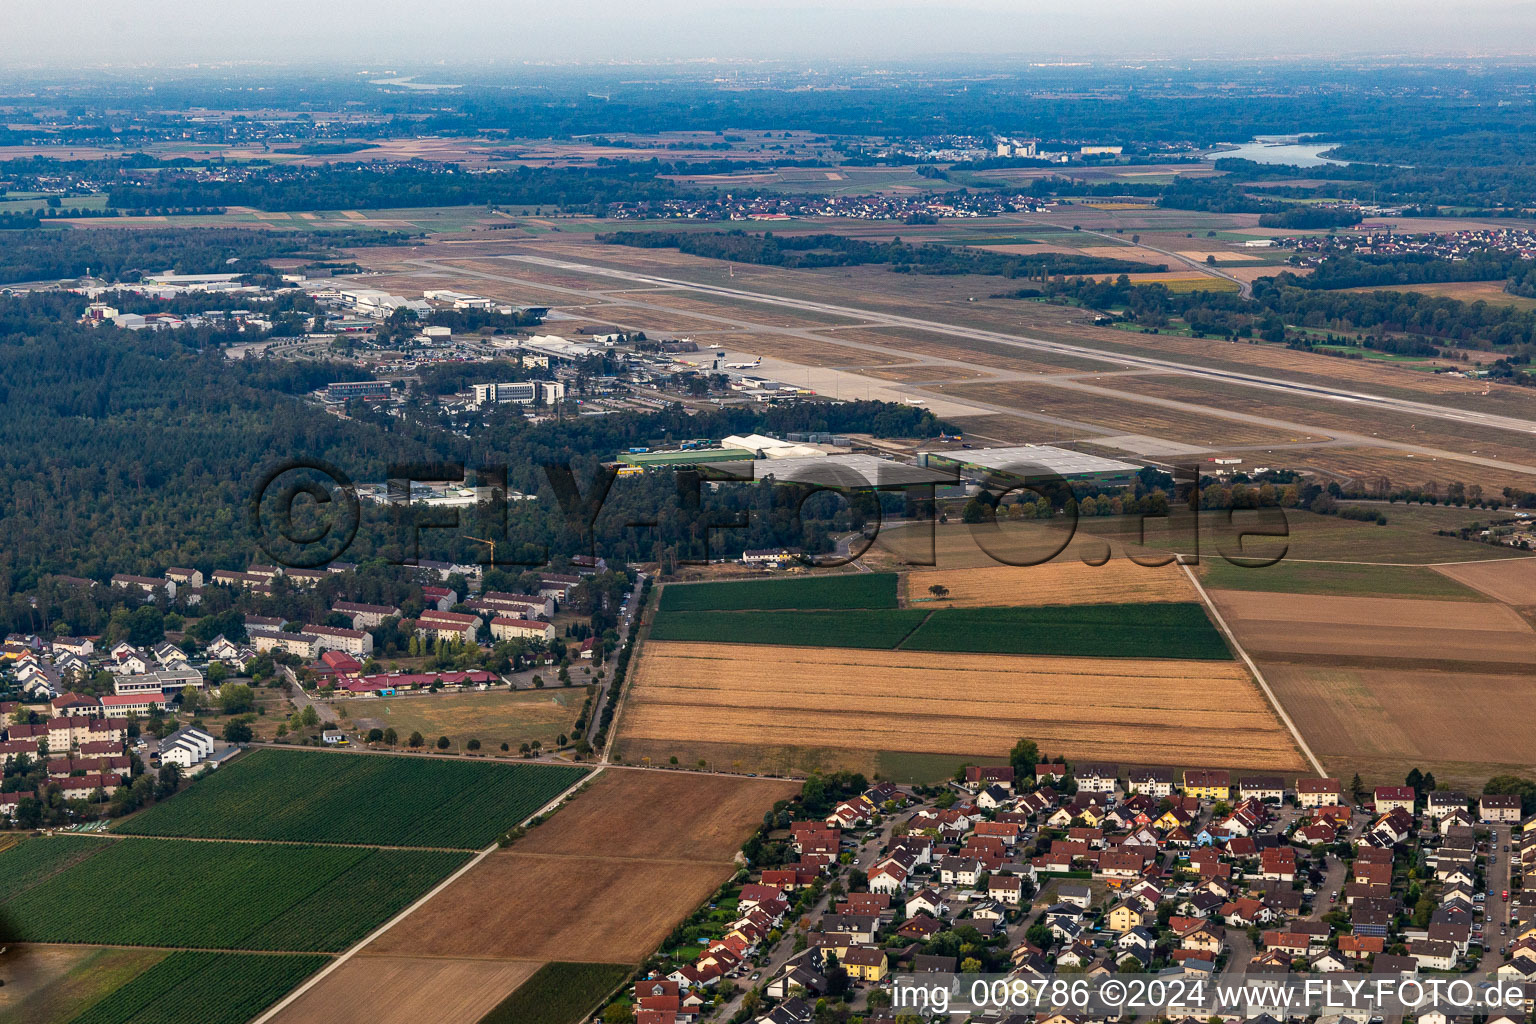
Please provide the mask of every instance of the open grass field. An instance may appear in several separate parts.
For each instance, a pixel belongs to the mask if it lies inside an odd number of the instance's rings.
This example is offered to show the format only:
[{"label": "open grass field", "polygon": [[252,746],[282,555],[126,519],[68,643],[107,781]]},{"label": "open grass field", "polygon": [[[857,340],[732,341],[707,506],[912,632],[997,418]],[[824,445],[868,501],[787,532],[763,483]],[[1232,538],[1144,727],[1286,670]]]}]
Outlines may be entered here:
[{"label": "open grass field", "polygon": [[620,728],[620,755],[627,759],[742,759],[747,770],[783,769],[792,751],[832,748],[865,753],[855,763],[877,765],[885,752],[976,757],[1004,756],[1019,736],[1029,736],[1050,752],[1078,760],[1138,761],[1150,764],[1247,767],[1302,766],[1288,735],[1244,670],[1231,662],[1025,657],[986,654],[950,655],[913,651],[857,652],[797,647],[755,648],[651,642],[645,648]]},{"label": "open grass field", "polygon": [[844,574],[733,582],[669,585],[663,588],[658,608],[662,612],[711,610],[715,611],[792,609],[799,610],[828,609],[885,609],[897,607],[897,575],[890,573],[848,573]]},{"label": "open grass field", "polygon": [[76,1017],[71,1024],[244,1024],[330,960],[323,956],[193,952],[174,952]]},{"label": "open grass field", "polygon": [[1518,607],[1536,606],[1536,558],[1520,558],[1470,564],[1438,566],[1436,570],[1460,584],[1471,587],[1496,600]]},{"label": "open grass field", "polygon": [[354,956],[287,1006],[274,1019],[277,1024],[415,1024],[426,1020],[437,1024],[477,1024],[502,1001],[541,969],[540,963],[528,961],[399,956]]},{"label": "open grass field", "polygon": [[627,979],[632,969],[626,965],[560,962],[547,964],[483,1019],[482,1024],[577,1024],[600,1006],[603,1000]]},{"label": "open grass field", "polygon": [[1206,660],[1229,660],[1232,656],[1220,634],[1208,618],[1202,604],[1190,602],[1059,605],[1003,608],[938,609],[901,644],[903,650],[1104,658]]},{"label": "open grass field", "polygon": [[120,823],[118,832],[143,835],[480,849],[581,778],[586,769],[362,754],[333,754],[265,748],[252,751],[174,797]]},{"label": "open grass field", "polygon": [[[134,839],[95,839],[102,851],[19,891],[4,882],[4,902],[13,938],[24,941],[160,946],[173,937],[176,945],[190,948],[315,951],[338,951],[420,895],[466,859],[454,852]],[[8,862],[19,850],[0,853],[0,879],[9,879]],[[40,839],[20,845],[52,844],[60,839]]]},{"label": "open grass field", "polygon": [[66,1024],[121,986],[155,965],[167,954],[162,950],[11,944],[0,959],[0,1019],[12,1024]]},{"label": "open grass field", "polygon": [[1202,406],[1191,404],[1186,410],[1139,403],[1132,396],[1139,389],[1127,386],[1124,393],[1097,394],[1052,386],[1047,383],[1010,383],[953,384],[944,390],[959,400],[972,399],[1101,427],[1108,433],[1139,433],[1185,444],[1210,446],[1219,445],[1281,443],[1299,440],[1324,440],[1328,435],[1321,431],[1294,431],[1248,423],[1201,412]]},{"label": "open grass field", "polygon": [[559,734],[572,735],[574,722],[585,699],[585,686],[552,687],[531,691],[509,691],[499,688],[491,691],[346,701],[345,706],[358,728],[395,728],[400,737],[408,737],[412,731],[420,731],[430,742],[442,735],[447,735],[457,751],[471,739],[479,739],[485,751],[496,751],[504,741],[515,752],[523,742],[540,741],[545,749],[553,749]]},{"label": "open grass field", "polygon": [[662,612],[654,619],[650,635],[653,640],[686,641],[712,641],[726,643],[779,645],[797,643],[818,646],[881,649],[893,648],[902,642],[928,615],[927,610],[913,609],[854,610],[805,611]]},{"label": "open grass field", "polygon": [[1536,632],[1511,608],[1491,603],[1212,590],[1210,594],[1240,642],[1255,659],[1340,666],[1407,669],[1435,667],[1448,670],[1507,672],[1536,661]]},{"label": "open grass field", "polygon": [[[933,608],[959,608],[1112,603],[1121,600],[1136,602],[1191,601],[1197,596],[1177,566],[1145,567],[1128,560],[1117,559],[1100,566],[1091,566],[1075,560],[1063,559],[1035,566],[995,566],[965,569],[912,572],[904,577],[908,603]],[[928,590],[936,585],[948,588],[948,595],[936,599]]]},{"label": "open grass field", "polygon": [[1305,562],[1289,560],[1266,566],[1246,568],[1220,558],[1204,561],[1200,570],[1202,585],[1215,589],[1340,596],[1367,595],[1452,601],[1477,601],[1486,599],[1482,594],[1435,569],[1425,566],[1375,565],[1346,562]]},{"label": "open grass field", "polygon": [[610,768],[558,813],[513,846],[491,854],[422,907],[363,950],[366,954],[634,964],[651,954],[672,928],[735,872],[733,855],[772,804],[799,791],[796,783],[762,779],[698,776]]}]

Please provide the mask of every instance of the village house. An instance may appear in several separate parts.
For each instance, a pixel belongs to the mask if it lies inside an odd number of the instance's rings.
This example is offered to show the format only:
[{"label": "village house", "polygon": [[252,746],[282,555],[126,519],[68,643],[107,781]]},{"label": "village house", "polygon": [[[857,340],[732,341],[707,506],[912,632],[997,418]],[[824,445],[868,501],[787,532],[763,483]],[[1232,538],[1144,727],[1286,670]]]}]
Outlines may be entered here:
[{"label": "village house", "polygon": [[1374,789],[1373,795],[1376,814],[1384,814],[1400,808],[1411,815],[1415,809],[1416,791],[1408,786],[1379,786]]},{"label": "village house", "polygon": [[1339,780],[1328,778],[1298,778],[1296,786],[1296,800],[1299,808],[1314,808],[1340,804],[1342,789]]},{"label": "village house", "polygon": [[1230,773],[1225,771],[1203,770],[1186,770],[1184,773],[1183,790],[1186,796],[1219,801],[1227,801],[1230,797]]},{"label": "village house", "polygon": [[1130,793],[1160,799],[1171,796],[1175,785],[1173,772],[1166,769],[1132,769],[1128,775],[1127,789]]},{"label": "village house", "polygon": [[1521,817],[1521,797],[1516,795],[1483,794],[1479,800],[1479,816],[1482,821],[1496,823],[1509,823],[1518,822]]}]

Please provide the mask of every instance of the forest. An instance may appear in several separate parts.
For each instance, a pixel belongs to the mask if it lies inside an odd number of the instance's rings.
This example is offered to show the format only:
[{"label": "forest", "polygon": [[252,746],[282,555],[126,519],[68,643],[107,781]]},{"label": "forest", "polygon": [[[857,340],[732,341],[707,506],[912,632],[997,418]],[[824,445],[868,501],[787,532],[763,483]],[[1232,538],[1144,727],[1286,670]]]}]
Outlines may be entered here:
[{"label": "forest", "polygon": [[343,228],[319,233],[290,233],[232,228],[168,228],[135,230],[41,229],[7,232],[0,247],[0,284],[74,278],[89,275],[111,282],[133,283],[145,274],[169,271],[191,274],[231,273],[272,275],[273,271],[261,261],[279,257],[323,260],[331,247],[396,244],[406,236],[398,232]]},{"label": "forest", "polygon": [[[1483,302],[1469,303],[1447,297],[1400,291],[1342,291],[1354,284],[1316,285],[1315,280],[1284,273],[1256,281],[1251,300],[1230,292],[1174,292],[1159,283],[1135,285],[1124,275],[1110,282],[1085,278],[1055,279],[995,297],[1034,298],[1068,301],[1101,310],[1122,310],[1128,320],[1156,330],[1167,326],[1172,318],[1181,318],[1198,334],[1241,338],[1257,336],[1272,343],[1287,340],[1286,325],[1369,333],[1360,340],[1368,347],[1403,354],[1430,355],[1440,347],[1491,350],[1512,361],[1526,362],[1536,348],[1536,312]],[[1435,339],[1440,345],[1418,341],[1413,339]],[[1392,337],[1401,334],[1413,336],[1407,339]],[[1346,270],[1343,280],[1354,280]]]},{"label": "forest", "polygon": [[[753,431],[869,432],[883,436],[932,437],[946,427],[927,411],[875,402],[734,408],[694,417],[679,409],[531,423],[516,408],[496,409],[468,437],[433,406],[408,405],[400,417],[358,405],[341,419],[298,397],[332,380],[356,378],[357,369],[328,364],[227,359],[220,350],[183,345],[183,333],[145,334],[75,324],[85,299],[62,292],[0,297],[0,506],[6,509],[6,544],[0,548],[0,608],[14,624],[32,620],[38,611],[22,596],[56,574],[104,581],[117,571],[157,575],[173,564],[210,571],[269,560],[247,523],[246,507],[267,469],[287,459],[324,459],[358,482],[384,482],[392,465],[410,462],[507,467],[509,487],[540,500],[510,502],[504,525],[492,509],[465,513],[461,530],[422,529],[420,557],[483,561],[486,549],[467,536],[492,537],[498,562],[537,564],[565,555],[596,551],[611,559],[704,557],[706,540],[715,558],[748,547],[787,546],[829,551],[831,530],[853,527],[879,512],[867,502],[812,497],[768,482],[710,489],[667,472],[616,480],[599,465],[629,446]],[[365,501],[362,525],[344,559],[399,563],[411,545],[409,518]],[[218,612],[228,593],[210,587],[208,611]],[[710,529],[745,519],[743,529]]]},{"label": "forest", "polygon": [[1025,256],[980,251],[937,244],[912,245],[897,238],[887,243],[873,243],[834,234],[778,235],[771,232],[757,234],[736,230],[724,232],[640,232],[622,231],[595,235],[599,242],[639,248],[675,248],[687,254],[739,262],[800,269],[883,264],[894,271],[938,275],[976,274],[1012,278],[1051,274],[1098,274],[1164,271],[1167,267],[1112,258],[1053,253]]}]

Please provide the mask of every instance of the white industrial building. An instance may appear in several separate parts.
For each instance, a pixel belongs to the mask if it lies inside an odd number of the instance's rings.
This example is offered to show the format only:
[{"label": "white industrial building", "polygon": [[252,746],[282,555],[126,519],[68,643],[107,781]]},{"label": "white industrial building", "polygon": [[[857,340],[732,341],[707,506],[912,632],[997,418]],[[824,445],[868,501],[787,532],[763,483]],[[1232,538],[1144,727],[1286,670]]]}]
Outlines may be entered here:
[{"label": "white industrial building", "polygon": [[158,748],[161,764],[172,764],[188,769],[212,755],[215,748],[215,739],[203,730],[188,726],[177,730],[160,741]]},{"label": "white industrial building", "polygon": [[940,469],[954,467],[968,476],[984,477],[996,474],[1023,479],[1058,476],[1067,481],[1106,484],[1128,484],[1142,466],[1046,445],[1023,445],[1018,446],[918,453],[918,465]]}]

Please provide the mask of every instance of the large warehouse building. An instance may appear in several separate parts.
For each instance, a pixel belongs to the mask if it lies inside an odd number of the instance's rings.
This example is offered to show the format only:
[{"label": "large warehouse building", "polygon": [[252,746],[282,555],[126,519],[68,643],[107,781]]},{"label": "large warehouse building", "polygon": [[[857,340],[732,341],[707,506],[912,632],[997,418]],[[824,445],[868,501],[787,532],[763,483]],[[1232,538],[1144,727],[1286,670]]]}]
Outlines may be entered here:
[{"label": "large warehouse building", "polygon": [[918,453],[918,464],[935,468],[955,468],[964,476],[979,478],[1000,475],[1024,479],[1055,475],[1071,483],[1091,483],[1106,486],[1128,485],[1142,466],[1046,445],[1017,446]]}]

